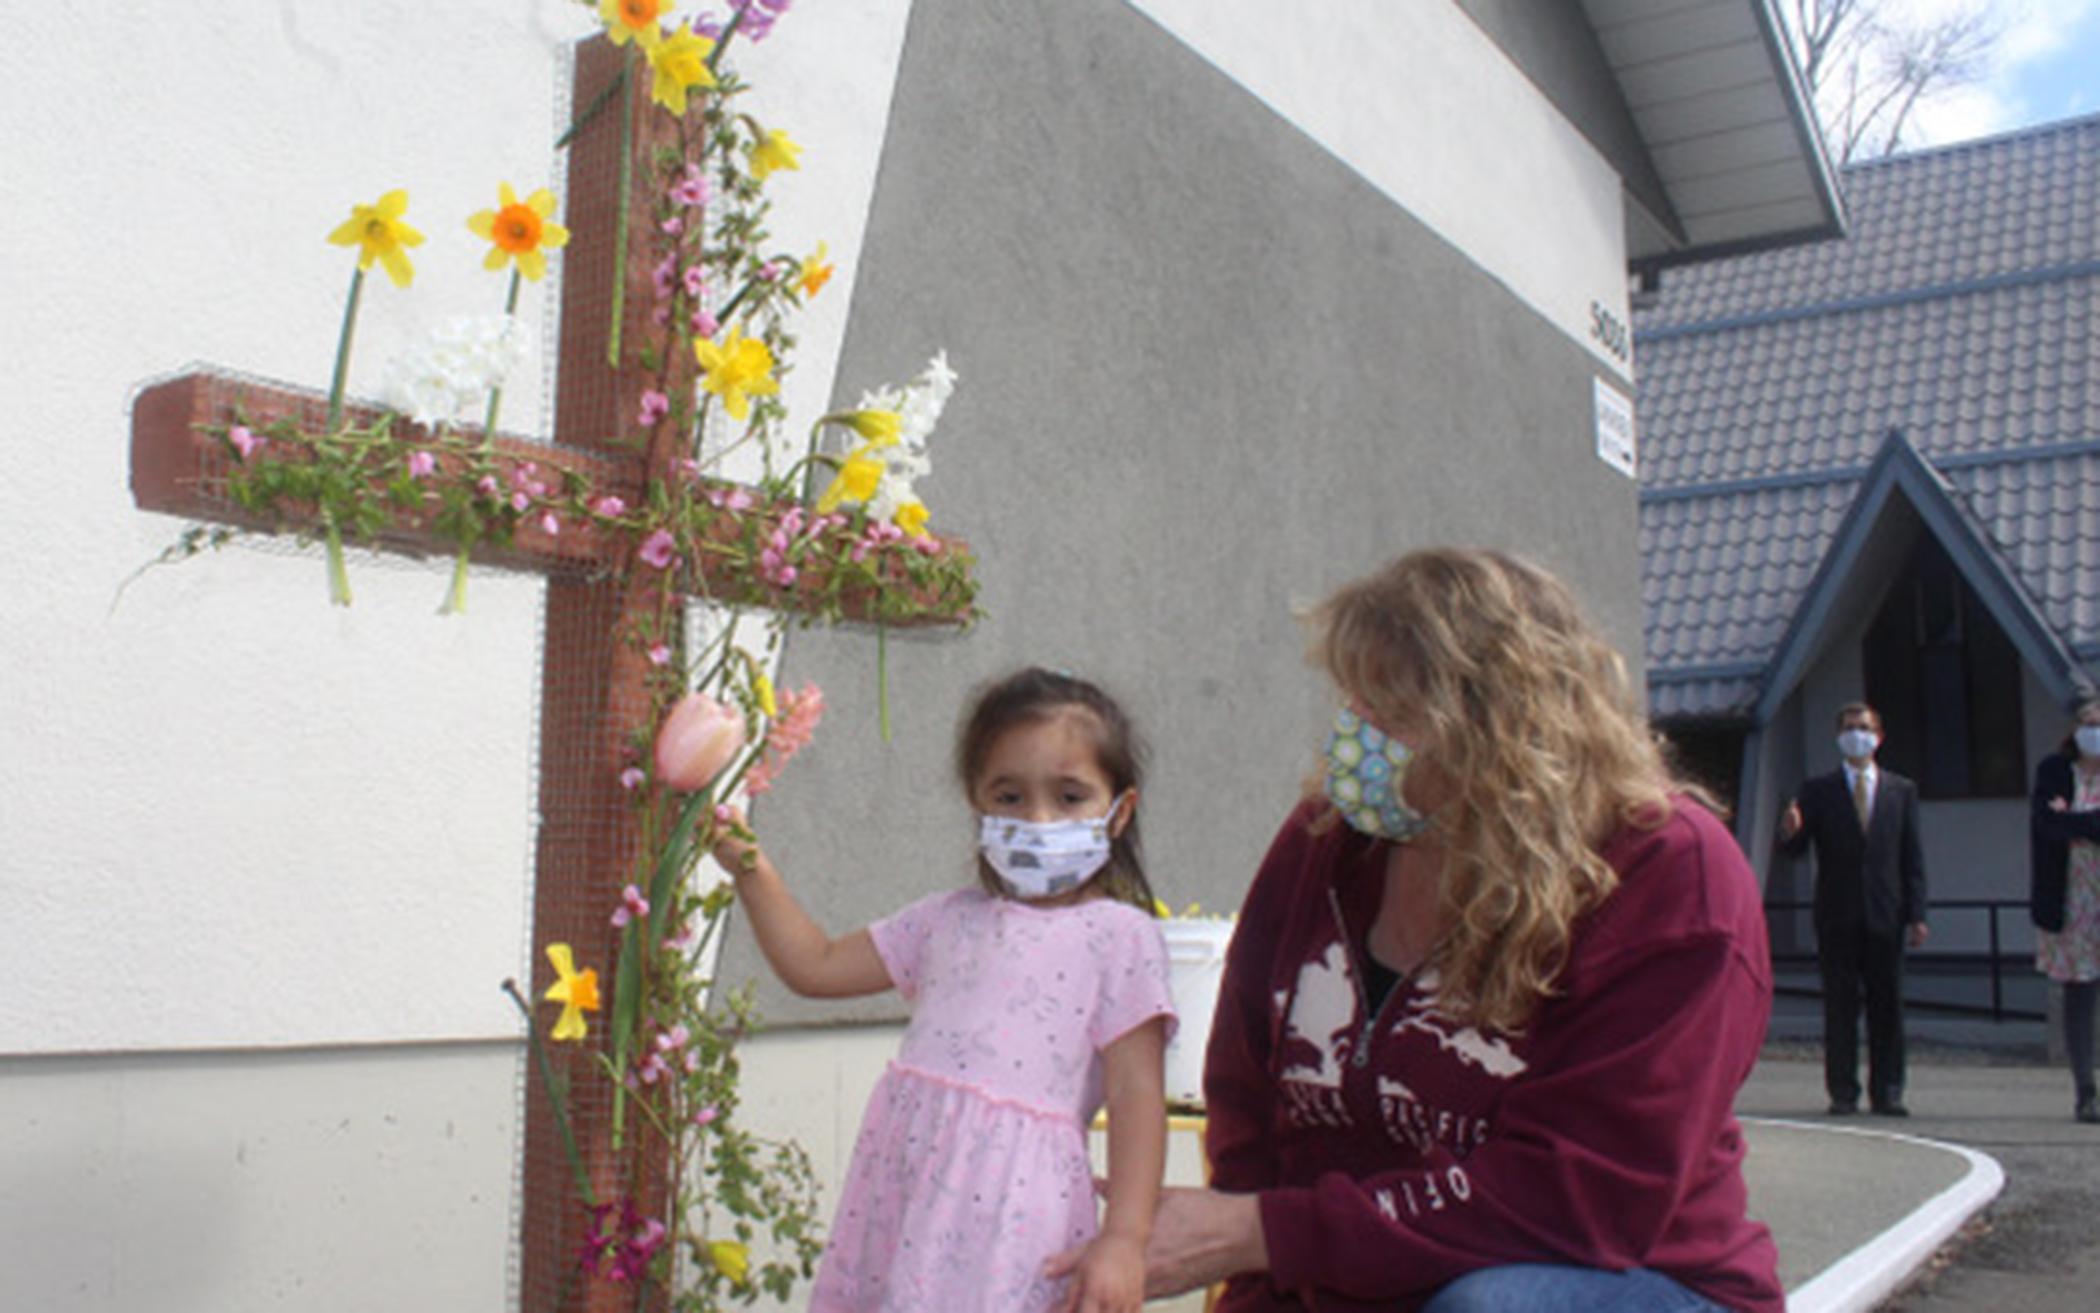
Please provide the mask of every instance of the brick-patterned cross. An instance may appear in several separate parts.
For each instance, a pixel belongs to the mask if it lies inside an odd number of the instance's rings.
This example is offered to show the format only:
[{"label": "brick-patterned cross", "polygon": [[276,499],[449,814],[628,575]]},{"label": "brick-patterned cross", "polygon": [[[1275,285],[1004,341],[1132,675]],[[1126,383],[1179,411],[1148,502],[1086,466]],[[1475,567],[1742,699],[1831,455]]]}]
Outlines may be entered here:
[{"label": "brick-patterned cross", "polygon": [[[635,811],[618,781],[636,727],[650,714],[647,659],[630,637],[636,622],[660,613],[662,579],[631,568],[632,545],[621,535],[580,530],[549,535],[528,517],[508,548],[476,547],[476,562],[547,575],[533,943],[570,942],[579,960],[609,970],[620,944],[607,916],[633,874],[640,841]],[[553,445],[498,437],[498,455],[586,475],[594,488],[640,506],[651,480],[671,481],[684,451],[676,424],[659,423],[646,450],[638,453],[612,442],[656,380],[631,361],[608,365],[606,345],[617,267],[621,114],[627,115],[633,176],[647,178],[655,151],[673,141],[674,124],[651,107],[646,77],[629,77],[626,88],[577,132],[568,146],[567,221],[574,235],[564,260]],[[328,406],[324,395],[193,373],[152,387],[138,396],[133,409],[132,484],[140,508],[267,531],[313,529],[294,512],[264,522],[238,508],[228,497],[229,460],[223,443],[206,431],[244,418],[255,428],[287,416],[308,432],[321,428]],[[535,1082],[528,1103],[524,1149],[521,1300],[527,1313],[552,1309],[570,1282],[583,1237],[583,1216],[548,1102]],[[609,1097],[596,1105],[573,1098],[570,1114],[589,1174],[600,1190],[614,1179]],[[597,37],[578,48],[573,103],[592,106],[620,73],[624,52]],[[399,512],[377,535],[378,546],[407,555],[449,557],[456,546],[432,532],[427,513]],[[647,259],[627,260],[623,341],[648,341],[654,299]],[[635,1292],[592,1281],[563,1303],[599,1311],[634,1306]],[[561,1045],[551,1055],[573,1091],[605,1085],[587,1079],[591,1058],[579,1045]],[[630,206],[628,251],[648,250],[651,206]],[[689,356],[679,356],[670,385],[690,389],[696,368]],[[536,957],[534,999],[549,981],[547,963]],[[920,623],[962,619],[962,615],[919,616]]]}]

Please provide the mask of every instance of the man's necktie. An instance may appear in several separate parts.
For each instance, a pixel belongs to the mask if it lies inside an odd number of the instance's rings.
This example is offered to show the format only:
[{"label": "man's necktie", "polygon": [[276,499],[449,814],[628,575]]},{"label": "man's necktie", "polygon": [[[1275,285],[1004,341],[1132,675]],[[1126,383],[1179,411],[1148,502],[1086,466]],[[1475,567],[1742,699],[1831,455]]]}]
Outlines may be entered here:
[{"label": "man's necktie", "polygon": [[1869,788],[1869,780],[1864,770],[1854,772],[1853,799],[1857,816],[1863,833],[1867,830],[1869,822],[1870,799]]}]

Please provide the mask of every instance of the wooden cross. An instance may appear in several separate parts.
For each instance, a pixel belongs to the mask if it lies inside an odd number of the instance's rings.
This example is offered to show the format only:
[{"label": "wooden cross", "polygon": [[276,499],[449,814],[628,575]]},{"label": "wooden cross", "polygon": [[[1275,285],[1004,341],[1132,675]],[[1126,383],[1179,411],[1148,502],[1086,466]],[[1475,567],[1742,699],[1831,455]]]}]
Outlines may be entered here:
[{"label": "wooden cross", "polygon": [[[631,760],[632,731],[651,715],[647,657],[630,638],[636,623],[660,612],[662,580],[630,568],[633,546],[622,536],[577,527],[552,535],[527,518],[508,548],[475,547],[477,563],[547,575],[533,944],[567,942],[608,981],[620,942],[607,917],[636,868],[640,839],[635,810],[618,777]],[[676,424],[658,423],[644,452],[613,444],[656,381],[631,360],[608,366],[606,344],[616,281],[622,112],[626,115],[633,176],[646,179],[656,150],[673,142],[673,124],[652,109],[646,76],[636,77],[569,144],[567,222],[574,235],[564,260],[553,446],[509,437],[494,440],[498,455],[535,462],[552,478],[567,470],[587,476],[594,489],[640,506],[652,481],[672,482],[686,451]],[[328,407],[325,395],[208,374],[188,374],[145,390],[133,407],[132,484],[140,508],[271,532],[316,528],[296,510],[265,522],[229,499],[231,465],[221,433],[240,416],[253,426],[288,417],[308,432],[320,430]],[[550,1310],[573,1271],[583,1239],[583,1216],[549,1106],[535,1082],[526,1115],[521,1300],[528,1313]],[[650,341],[653,295],[647,259],[651,206],[630,206],[623,341]],[[591,1178],[601,1186],[613,1179],[609,1098],[595,1104],[572,1096],[570,1114]],[[456,545],[433,532],[427,511],[399,510],[375,537],[382,549],[413,556],[452,556]],[[575,63],[574,104],[591,106],[620,74],[625,52],[596,37],[580,46]],[[581,1045],[560,1045],[551,1055],[574,1091],[606,1085],[585,1079],[592,1057]],[[634,1306],[635,1293],[593,1281],[572,1302],[595,1311]],[[919,614],[887,623],[959,622],[968,609],[935,602]],[[691,391],[697,370],[691,356],[676,352],[671,387]],[[535,953],[535,1000],[549,981],[548,965]],[[872,598],[848,598],[846,614],[866,618]],[[707,578],[687,576],[687,592],[705,591]],[[374,415],[352,410],[350,421],[368,424]]]}]

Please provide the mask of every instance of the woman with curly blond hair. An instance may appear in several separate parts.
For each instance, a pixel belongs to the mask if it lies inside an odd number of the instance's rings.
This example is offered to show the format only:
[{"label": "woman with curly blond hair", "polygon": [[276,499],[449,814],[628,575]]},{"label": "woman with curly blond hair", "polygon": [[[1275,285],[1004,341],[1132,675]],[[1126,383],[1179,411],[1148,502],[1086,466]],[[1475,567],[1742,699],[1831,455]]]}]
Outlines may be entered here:
[{"label": "woman with curly blond hair", "polygon": [[1212,1188],[1166,1192],[1147,1253],[1153,1294],[1233,1278],[1219,1310],[1782,1310],[1770,1233],[1748,1218],[1734,1097],[1757,1057],[1771,1006],[1769,963],[1758,884],[1729,832],[1667,765],[1632,696],[1622,662],[1549,573],[1498,552],[1444,549],[1415,552],[1340,590],[1312,612],[1313,652],[1340,699],[1322,774],[1275,840],[1244,902],[1205,1066]]}]

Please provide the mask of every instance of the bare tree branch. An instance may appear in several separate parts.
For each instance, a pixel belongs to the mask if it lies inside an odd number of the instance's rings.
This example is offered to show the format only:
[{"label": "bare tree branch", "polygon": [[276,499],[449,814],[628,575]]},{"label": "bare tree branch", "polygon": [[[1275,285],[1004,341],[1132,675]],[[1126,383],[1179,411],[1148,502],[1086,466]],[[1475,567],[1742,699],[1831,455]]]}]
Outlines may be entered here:
[{"label": "bare tree branch", "polygon": [[1789,0],[1785,13],[1789,41],[1824,128],[1826,140],[1843,164],[1861,156],[1887,154],[1903,147],[1917,108],[1947,93],[1982,81],[1989,75],[2012,24],[2020,17],[2024,4],[1975,0],[1936,16],[1922,16],[1894,0]]}]

